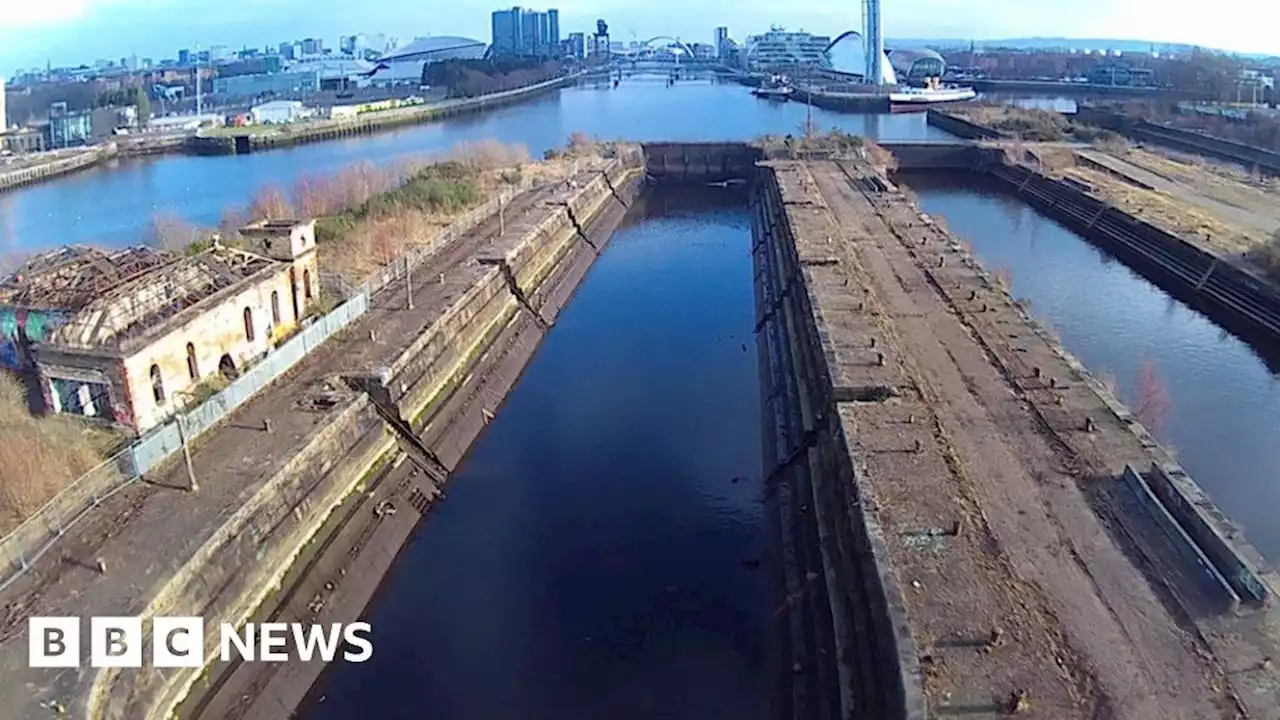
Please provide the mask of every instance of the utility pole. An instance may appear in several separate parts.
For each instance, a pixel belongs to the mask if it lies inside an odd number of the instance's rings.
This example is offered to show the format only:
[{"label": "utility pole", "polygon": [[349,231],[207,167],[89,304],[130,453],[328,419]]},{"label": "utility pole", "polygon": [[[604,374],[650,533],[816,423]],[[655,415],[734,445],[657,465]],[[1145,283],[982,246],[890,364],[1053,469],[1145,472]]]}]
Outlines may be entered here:
[{"label": "utility pole", "polygon": [[[185,467],[189,483],[188,492],[196,492],[200,489],[194,470],[185,424],[185,414],[181,408],[174,415],[180,441]],[[189,393],[179,390],[176,394],[192,397]]]},{"label": "utility pole", "polygon": [[413,291],[411,281],[411,266],[409,254],[405,254],[405,278],[407,301],[407,309],[412,310],[414,309],[413,297]]}]

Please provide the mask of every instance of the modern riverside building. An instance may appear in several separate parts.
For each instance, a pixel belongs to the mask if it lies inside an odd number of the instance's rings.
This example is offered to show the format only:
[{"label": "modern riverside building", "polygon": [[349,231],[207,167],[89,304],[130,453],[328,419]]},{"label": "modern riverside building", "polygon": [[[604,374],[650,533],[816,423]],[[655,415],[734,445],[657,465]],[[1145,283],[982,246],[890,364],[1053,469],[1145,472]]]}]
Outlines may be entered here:
[{"label": "modern riverside building", "polygon": [[506,10],[494,11],[492,15],[492,53],[496,56],[521,56],[548,57],[560,54],[560,35],[558,10],[536,11],[516,6]]}]

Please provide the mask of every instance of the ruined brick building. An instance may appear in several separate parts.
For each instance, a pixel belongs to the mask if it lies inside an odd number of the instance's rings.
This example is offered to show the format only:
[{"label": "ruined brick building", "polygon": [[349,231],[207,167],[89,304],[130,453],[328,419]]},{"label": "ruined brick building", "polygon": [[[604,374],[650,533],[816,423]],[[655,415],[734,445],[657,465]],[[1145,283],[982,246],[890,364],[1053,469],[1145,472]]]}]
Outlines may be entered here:
[{"label": "ruined brick building", "polygon": [[22,373],[39,386],[46,412],[78,414],[112,421],[142,434],[198,400],[215,374],[231,379],[290,335],[315,306],[319,283],[315,254],[314,221],[258,223],[242,229],[242,249],[217,245],[187,257],[143,247],[112,251],[71,246],[36,257],[0,283],[0,365]]}]

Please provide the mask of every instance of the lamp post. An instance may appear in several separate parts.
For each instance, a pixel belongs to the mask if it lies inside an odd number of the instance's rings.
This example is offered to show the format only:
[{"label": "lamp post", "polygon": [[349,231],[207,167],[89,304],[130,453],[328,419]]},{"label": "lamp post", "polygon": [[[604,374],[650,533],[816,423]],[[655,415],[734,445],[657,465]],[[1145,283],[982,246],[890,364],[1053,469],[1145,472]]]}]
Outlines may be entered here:
[{"label": "lamp post", "polygon": [[[175,414],[175,420],[179,436],[185,467],[189,482],[188,492],[196,492],[200,489],[196,478],[185,426],[185,414],[180,408]],[[194,400],[195,398],[187,391],[178,390],[174,393]]]}]

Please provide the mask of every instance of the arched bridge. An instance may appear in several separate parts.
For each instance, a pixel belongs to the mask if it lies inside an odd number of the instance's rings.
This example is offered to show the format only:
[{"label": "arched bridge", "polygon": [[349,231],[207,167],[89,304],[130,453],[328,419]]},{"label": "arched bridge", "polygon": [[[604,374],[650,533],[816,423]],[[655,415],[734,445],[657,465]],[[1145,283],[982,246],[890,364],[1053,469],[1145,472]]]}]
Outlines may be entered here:
[{"label": "arched bridge", "polygon": [[690,59],[694,59],[694,53],[690,47],[677,38],[669,36],[656,36],[643,42],[641,46],[646,48],[659,41],[665,41],[666,46],[675,45],[681,49]]}]

